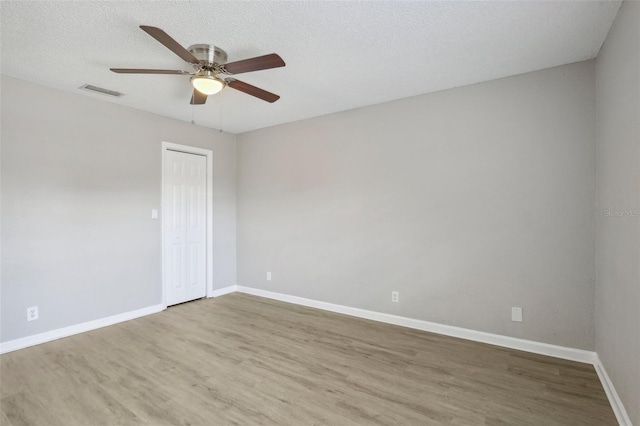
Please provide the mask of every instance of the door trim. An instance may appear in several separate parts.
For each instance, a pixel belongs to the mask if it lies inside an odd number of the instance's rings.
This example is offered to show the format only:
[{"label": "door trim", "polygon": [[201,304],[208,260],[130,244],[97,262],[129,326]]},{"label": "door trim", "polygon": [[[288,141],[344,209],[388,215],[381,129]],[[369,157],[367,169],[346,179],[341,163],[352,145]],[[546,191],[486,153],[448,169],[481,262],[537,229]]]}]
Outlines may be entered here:
[{"label": "door trim", "polygon": [[162,242],[161,246],[162,256],[162,269],[161,273],[162,279],[162,305],[167,308],[166,291],[167,279],[165,276],[165,269],[166,261],[165,248],[164,205],[165,201],[164,192],[164,188],[165,180],[164,175],[165,159],[167,151],[176,151],[191,154],[201,155],[206,157],[206,231],[205,235],[206,241],[206,275],[205,279],[206,287],[206,297],[211,297],[213,293],[213,153],[211,150],[184,145],[163,141],[161,145],[161,202],[161,230]]}]

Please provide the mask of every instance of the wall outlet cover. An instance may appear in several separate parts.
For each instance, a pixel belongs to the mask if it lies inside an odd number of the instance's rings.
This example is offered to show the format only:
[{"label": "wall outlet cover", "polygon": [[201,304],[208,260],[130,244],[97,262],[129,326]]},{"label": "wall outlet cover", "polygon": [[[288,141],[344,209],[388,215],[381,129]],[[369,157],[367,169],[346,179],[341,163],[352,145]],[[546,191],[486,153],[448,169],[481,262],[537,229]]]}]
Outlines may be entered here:
[{"label": "wall outlet cover", "polygon": [[32,307],[27,308],[27,320],[30,321],[36,320],[39,318],[38,307],[36,306]]}]

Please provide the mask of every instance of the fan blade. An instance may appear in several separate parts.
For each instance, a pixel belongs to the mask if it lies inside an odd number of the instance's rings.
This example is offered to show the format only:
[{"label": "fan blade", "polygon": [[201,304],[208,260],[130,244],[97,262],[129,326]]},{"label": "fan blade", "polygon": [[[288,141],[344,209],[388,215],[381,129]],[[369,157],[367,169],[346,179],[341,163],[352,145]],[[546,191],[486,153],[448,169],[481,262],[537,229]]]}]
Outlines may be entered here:
[{"label": "fan blade", "polygon": [[183,47],[165,32],[161,29],[156,27],[141,25],[140,28],[146,32],[170,50],[180,57],[185,61],[194,64],[199,64],[200,62],[196,57]]},{"label": "fan blade", "polygon": [[189,72],[181,70],[173,70],[151,69],[139,69],[117,68],[110,68],[111,71],[117,73],[123,73],[146,74],[174,74],[181,75],[190,74]]},{"label": "fan blade", "polygon": [[198,105],[205,104],[206,101],[208,96],[194,89],[190,103],[190,104],[194,105]]},{"label": "fan blade", "polygon": [[281,97],[279,96],[244,82],[237,80],[228,80],[228,86],[240,91],[258,98],[268,102],[272,103],[278,100]]},{"label": "fan blade", "polygon": [[243,60],[225,64],[223,66],[226,71],[233,74],[238,74],[248,72],[280,67],[285,66],[285,63],[279,55],[275,53]]}]

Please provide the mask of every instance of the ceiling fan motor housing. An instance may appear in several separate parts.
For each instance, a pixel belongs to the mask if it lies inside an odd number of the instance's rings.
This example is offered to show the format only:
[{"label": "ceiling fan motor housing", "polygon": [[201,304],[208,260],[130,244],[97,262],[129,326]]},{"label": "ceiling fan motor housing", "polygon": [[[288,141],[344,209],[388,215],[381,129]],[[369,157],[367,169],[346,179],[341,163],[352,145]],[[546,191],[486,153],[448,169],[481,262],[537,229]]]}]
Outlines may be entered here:
[{"label": "ceiling fan motor housing", "polygon": [[214,64],[222,65],[227,62],[227,54],[221,49],[215,46],[210,45],[206,44],[196,44],[189,47],[188,51],[200,61],[209,64]]}]

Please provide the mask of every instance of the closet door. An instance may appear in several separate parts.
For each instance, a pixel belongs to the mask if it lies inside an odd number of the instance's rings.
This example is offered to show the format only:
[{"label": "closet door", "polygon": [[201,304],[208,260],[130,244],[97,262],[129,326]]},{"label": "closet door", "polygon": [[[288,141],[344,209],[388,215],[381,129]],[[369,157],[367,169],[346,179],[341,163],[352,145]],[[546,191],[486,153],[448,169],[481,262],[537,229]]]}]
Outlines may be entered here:
[{"label": "closet door", "polygon": [[165,157],[163,187],[164,195],[163,216],[164,248],[165,252],[164,261],[165,291],[167,305],[173,305],[206,296],[206,157],[199,155],[167,150]]}]

